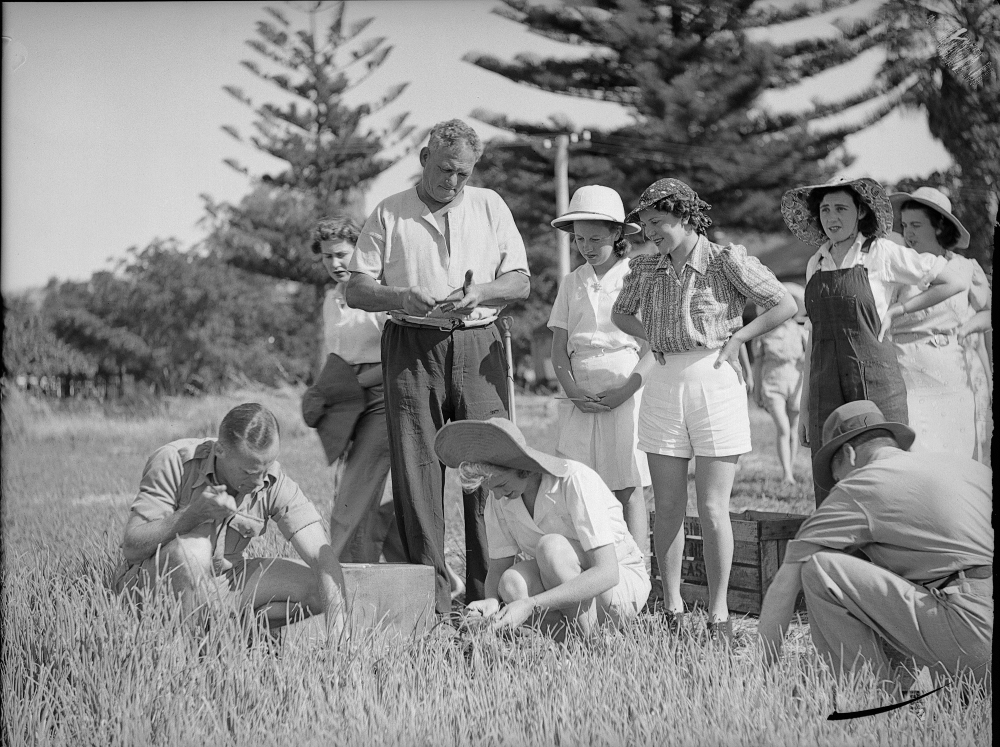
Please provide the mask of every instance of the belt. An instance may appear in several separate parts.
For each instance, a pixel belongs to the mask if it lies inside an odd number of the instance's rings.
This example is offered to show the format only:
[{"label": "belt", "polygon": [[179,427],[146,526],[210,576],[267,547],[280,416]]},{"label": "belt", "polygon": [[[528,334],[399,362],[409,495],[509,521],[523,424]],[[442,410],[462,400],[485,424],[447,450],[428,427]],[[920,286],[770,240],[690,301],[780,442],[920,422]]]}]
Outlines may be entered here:
[{"label": "belt", "polygon": [[497,319],[492,319],[486,322],[478,324],[468,324],[461,319],[453,318],[442,318],[442,324],[422,324],[394,318],[390,317],[389,321],[403,327],[425,330],[447,331],[458,330],[483,329],[495,323]]},{"label": "belt", "polygon": [[632,347],[621,347],[623,348],[609,349],[598,349],[572,353],[571,358],[576,359],[586,359],[596,357],[601,357],[607,355],[614,355],[626,351],[630,351],[638,354],[638,351]]},{"label": "belt", "polygon": [[937,581],[931,582],[927,586],[939,590],[960,584],[966,580],[972,579],[979,580],[991,578],[993,574],[993,567],[984,565],[971,567],[959,570]]},{"label": "belt", "polygon": [[944,333],[904,332],[897,334],[892,334],[892,340],[897,343],[901,343],[924,342],[935,347],[945,347],[951,344],[952,337],[956,337],[956,333]]}]

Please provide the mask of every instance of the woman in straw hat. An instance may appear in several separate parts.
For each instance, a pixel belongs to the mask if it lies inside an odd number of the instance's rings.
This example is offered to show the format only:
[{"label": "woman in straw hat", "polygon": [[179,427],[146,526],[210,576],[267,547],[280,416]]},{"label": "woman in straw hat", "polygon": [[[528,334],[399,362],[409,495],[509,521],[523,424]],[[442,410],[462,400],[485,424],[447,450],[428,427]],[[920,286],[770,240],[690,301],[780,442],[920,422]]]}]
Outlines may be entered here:
[{"label": "woman in straw hat", "polygon": [[[807,263],[805,303],[811,325],[810,354],[806,361],[802,398],[801,439],[814,453],[821,447],[821,428],[827,416],[843,403],[864,399],[873,400],[889,420],[908,423],[906,391],[893,346],[885,337],[895,319],[905,313],[927,308],[969,287],[960,270],[942,257],[920,253],[884,238],[892,229],[892,208],[884,189],[877,181],[867,178],[847,179],[840,177],[824,184],[794,188],[783,195],[781,210],[790,231],[803,241],[820,247]],[[924,290],[904,302],[893,301],[899,286],[920,285]],[[813,480],[817,506],[829,492]]]},{"label": "woman in straw hat", "polygon": [[556,618],[574,624],[585,634],[591,634],[599,623],[617,626],[637,615],[649,596],[650,583],[641,552],[626,527],[621,506],[596,472],[583,464],[547,455],[528,446],[521,432],[508,420],[496,418],[484,421],[458,421],[447,424],[439,431],[434,445],[438,456],[447,467],[457,468],[464,491],[483,487],[491,494],[484,510],[490,561],[483,600],[469,604],[469,613],[488,619],[497,628],[513,628],[536,620],[549,627]]},{"label": "woman in straw hat", "polygon": [[[969,292],[955,295],[943,302],[927,309],[907,314],[895,320],[891,332],[906,387],[910,424],[918,436],[913,448],[917,451],[948,451],[975,458],[989,466],[989,445],[992,429],[991,374],[982,331],[991,327],[991,290],[985,274],[977,262],[956,254],[955,250],[967,248],[970,240],[969,232],[952,213],[949,198],[935,188],[924,186],[911,193],[896,193],[889,196],[894,210],[895,226],[911,249],[947,258],[950,264],[962,268],[970,279]],[[897,300],[908,300],[919,292],[918,288],[907,286],[899,289]]]},{"label": "woman in straw hat", "polygon": [[[768,411],[776,426],[776,445],[785,484],[795,484],[793,468],[797,453],[803,365],[807,350],[808,334],[804,300],[804,289],[799,284],[787,282],[782,284],[795,301],[798,309],[795,316],[753,341],[754,356],[754,394],[757,404]],[[757,314],[763,313],[762,307],[757,307]]]},{"label": "woman in straw hat", "polygon": [[[739,456],[752,450],[747,396],[739,356],[742,345],[795,315],[795,303],[771,272],[739,245],[719,246],[706,237],[709,207],[687,183],[668,177],[647,187],[628,219],[638,218],[659,253],[635,258],[613,310],[613,322],[624,331],[649,342],[658,363],[648,370],[639,419],[639,448],[647,453],[656,506],[654,536],[657,558],[663,581],[665,619],[670,630],[678,633],[687,627],[681,588],[685,518],[688,501],[688,469],[691,458],[695,458],[697,507],[704,529],[705,565],[709,583],[708,630],[710,639],[727,645],[733,637],[728,611],[727,593],[734,549],[729,504]],[[744,327],[742,314],[748,299],[767,310]]]},{"label": "woman in straw hat", "polygon": [[574,193],[567,213],[554,219],[550,225],[573,235],[575,245],[586,262],[562,279],[547,326],[553,330],[552,362],[567,399],[560,403],[557,454],[583,463],[596,471],[622,504],[627,525],[639,547],[648,550],[648,517],[642,488],[651,482],[645,455],[636,447],[642,376],[634,372],[639,361],[641,342],[617,328],[611,321],[611,309],[618,296],[630,264],[626,256],[630,245],[625,236],[641,232],[639,225],[625,222],[624,206],[617,191],[600,185],[583,186]]}]

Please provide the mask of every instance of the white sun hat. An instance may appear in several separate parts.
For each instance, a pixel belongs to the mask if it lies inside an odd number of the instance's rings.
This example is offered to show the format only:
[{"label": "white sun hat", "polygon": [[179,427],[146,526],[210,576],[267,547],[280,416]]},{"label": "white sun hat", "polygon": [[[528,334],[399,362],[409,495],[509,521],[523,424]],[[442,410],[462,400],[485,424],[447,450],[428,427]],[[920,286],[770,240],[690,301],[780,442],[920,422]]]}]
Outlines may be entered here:
[{"label": "white sun hat", "polygon": [[551,221],[551,226],[567,232],[573,232],[573,222],[577,220],[586,220],[611,222],[624,227],[625,236],[639,233],[642,229],[638,224],[626,222],[624,207],[621,197],[614,189],[598,185],[590,185],[578,188],[570,201],[567,213]]},{"label": "white sun hat", "polygon": [[901,231],[901,206],[909,201],[914,201],[935,211],[955,226],[959,233],[959,237],[955,246],[945,248],[963,249],[969,246],[971,237],[969,232],[951,212],[952,208],[950,199],[942,192],[934,187],[922,186],[911,193],[899,192],[888,195],[894,212],[894,230]]}]

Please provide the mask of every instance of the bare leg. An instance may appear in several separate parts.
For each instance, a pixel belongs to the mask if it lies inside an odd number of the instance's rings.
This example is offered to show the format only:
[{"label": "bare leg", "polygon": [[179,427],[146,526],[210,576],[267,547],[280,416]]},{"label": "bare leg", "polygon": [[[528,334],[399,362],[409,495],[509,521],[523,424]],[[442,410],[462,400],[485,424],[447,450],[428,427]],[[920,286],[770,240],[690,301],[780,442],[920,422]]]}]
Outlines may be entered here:
[{"label": "bare leg", "polygon": [[790,430],[790,436],[789,440],[790,450],[790,463],[794,469],[795,459],[796,461],[799,445],[798,437],[797,437],[799,425],[800,413],[797,400],[788,400],[786,412],[787,412]]},{"label": "bare leg", "polygon": [[733,537],[729,509],[729,503],[739,455],[718,457],[697,456],[695,477],[698,511],[703,533],[704,554],[709,587],[709,620],[728,620],[727,593],[733,555]]},{"label": "bare leg", "polygon": [[648,516],[642,487],[635,488],[631,487],[613,491],[616,497],[623,507],[624,519],[631,535],[643,553],[644,558],[648,557],[650,551],[649,544],[649,533]]},{"label": "bare leg", "polygon": [[654,526],[654,542],[658,566],[662,582],[665,608],[673,612],[683,611],[683,601],[680,594],[680,589],[684,544],[684,523],[688,496],[687,485],[688,459],[684,458],[648,453],[647,458],[653,485],[656,512]]},{"label": "bare leg", "polygon": [[776,443],[779,460],[783,471],[783,481],[787,483],[795,483],[791,452],[793,438],[797,433],[797,427],[793,429],[789,421],[786,409],[786,401],[783,397],[772,395],[767,398],[767,409],[773,420],[777,430]]},{"label": "bare leg", "polygon": [[279,627],[323,612],[317,579],[311,568],[303,562],[284,558],[256,558],[245,561],[244,568],[238,570],[237,584],[240,589],[239,607],[248,607],[265,619],[270,627]]},{"label": "bare leg", "polygon": [[[526,560],[516,564],[501,576],[498,588],[499,597],[507,603],[541,593],[545,588],[542,582],[537,560]],[[539,630],[560,642],[564,640],[567,629],[566,619],[559,610],[540,610],[525,624],[538,625]]]}]

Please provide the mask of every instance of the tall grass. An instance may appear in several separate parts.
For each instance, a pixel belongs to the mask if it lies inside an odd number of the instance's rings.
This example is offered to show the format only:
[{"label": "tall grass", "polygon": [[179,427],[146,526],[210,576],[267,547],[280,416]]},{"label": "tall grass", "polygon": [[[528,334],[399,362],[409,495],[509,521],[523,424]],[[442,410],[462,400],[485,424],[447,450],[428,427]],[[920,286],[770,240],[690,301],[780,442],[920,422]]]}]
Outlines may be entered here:
[{"label": "tall grass", "polygon": [[[658,617],[644,616],[620,634],[559,645],[529,631],[506,637],[442,624],[420,639],[400,639],[379,631],[359,632],[339,649],[331,648],[305,624],[276,647],[221,613],[214,615],[210,632],[201,639],[185,633],[178,606],[167,596],[154,597],[140,613],[107,591],[131,495],[148,452],[172,437],[212,434],[222,414],[238,401],[258,400],[275,409],[283,428],[282,463],[327,516],[331,476],[315,435],[300,424],[297,392],[243,392],[231,397],[168,401],[145,419],[98,412],[64,413],[27,402],[4,401],[3,480],[3,545],[2,742],[14,745],[359,745],[715,745],[806,744],[833,745],[989,744],[992,740],[991,693],[951,686],[927,699],[924,720],[908,709],[851,721],[827,722],[829,712],[869,708],[885,702],[864,673],[839,691],[814,657],[805,627],[797,626],[785,661],[770,673],[762,671],[752,645],[727,653],[669,636]],[[766,431],[769,420],[756,413],[754,427],[765,434],[756,456],[743,460],[733,506],[806,512],[811,501],[804,488],[782,489]],[[533,444],[551,443],[552,413],[543,400],[525,400],[518,417]],[[448,546],[454,562],[461,564],[461,501],[451,479],[447,496]],[[270,531],[254,554],[292,554],[280,535]],[[754,623],[745,619],[738,626],[749,637]]]}]

